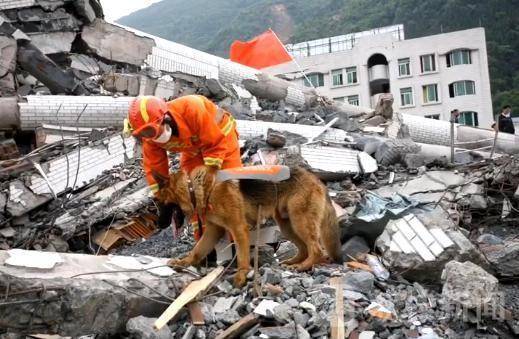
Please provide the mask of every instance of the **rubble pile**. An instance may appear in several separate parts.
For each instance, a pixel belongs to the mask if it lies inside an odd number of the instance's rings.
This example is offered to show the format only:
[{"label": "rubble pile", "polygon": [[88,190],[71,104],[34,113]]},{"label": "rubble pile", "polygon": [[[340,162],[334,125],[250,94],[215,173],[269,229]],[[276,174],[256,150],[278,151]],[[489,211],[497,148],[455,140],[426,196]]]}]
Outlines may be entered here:
[{"label": "rubble pile", "polygon": [[[361,338],[512,338],[519,335],[519,232],[516,225],[519,215],[519,166],[516,136],[500,136],[495,144],[488,144],[489,132],[456,125],[454,156],[451,160],[450,125],[393,112],[391,95],[383,95],[375,110],[336,103],[287,82],[210,55],[127,28],[105,23],[98,0],[27,0],[0,3],[0,129],[0,292],[5,298],[0,304],[0,332],[23,335],[52,334],[72,336],[151,338],[317,338],[330,337]],[[259,271],[249,273],[247,286],[239,290],[232,286],[234,247],[224,240],[217,244],[217,262],[186,270],[167,268],[165,258],[183,257],[195,244],[189,227],[159,230],[156,226],[157,207],[143,179],[139,143],[120,132],[129,104],[135,95],[154,95],[167,98],[196,93],[205,95],[236,116],[244,163],[248,165],[281,164],[306,167],[326,183],[340,222],[344,265],[323,264],[306,273],[290,271],[280,263],[296,254],[295,246],[285,240],[271,220],[259,229],[258,251]],[[221,270],[225,271],[159,331],[155,330],[156,319],[200,278]],[[177,159],[172,157],[172,169],[177,168]]]}]

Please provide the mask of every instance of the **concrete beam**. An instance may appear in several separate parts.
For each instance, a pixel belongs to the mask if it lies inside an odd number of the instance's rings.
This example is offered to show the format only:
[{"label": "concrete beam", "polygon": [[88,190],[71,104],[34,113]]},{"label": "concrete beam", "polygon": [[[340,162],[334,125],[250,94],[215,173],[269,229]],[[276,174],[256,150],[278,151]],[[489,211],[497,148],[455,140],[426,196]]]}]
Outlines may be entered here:
[{"label": "concrete beam", "polygon": [[[62,254],[43,252],[17,250],[0,251],[0,287],[5,291],[9,291],[2,301],[4,305],[0,309],[0,323],[3,329],[11,333],[28,334],[38,333],[77,337],[94,333],[109,336],[124,332],[127,321],[136,316],[158,317],[171,302],[145,286],[149,286],[163,295],[174,298],[181,292],[176,286],[189,283],[194,278],[189,275],[176,273],[168,267],[164,267],[137,272],[115,273],[121,270],[146,269],[166,264],[167,259],[148,257],[141,258],[117,256],[113,257],[76,254]],[[181,284],[168,284],[169,277],[180,280]],[[137,295],[128,291],[136,289]],[[94,273],[107,271],[112,273]],[[11,303],[8,307],[5,303]]]}]

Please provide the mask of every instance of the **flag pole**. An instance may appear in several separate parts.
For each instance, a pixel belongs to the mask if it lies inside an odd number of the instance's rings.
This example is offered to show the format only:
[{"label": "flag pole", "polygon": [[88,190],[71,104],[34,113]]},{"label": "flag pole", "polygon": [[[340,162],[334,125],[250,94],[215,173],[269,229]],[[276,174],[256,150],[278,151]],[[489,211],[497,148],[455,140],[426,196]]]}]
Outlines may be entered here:
[{"label": "flag pole", "polygon": [[305,72],[297,61],[295,57],[291,55],[289,51],[287,50],[285,45],[284,44],[279,38],[275,32],[270,27],[269,29],[274,35],[279,42],[283,47],[286,53],[290,55],[292,58],[292,60],[298,69],[301,74],[302,72],[302,74],[305,79],[316,92],[317,94],[317,89],[310,80]]}]

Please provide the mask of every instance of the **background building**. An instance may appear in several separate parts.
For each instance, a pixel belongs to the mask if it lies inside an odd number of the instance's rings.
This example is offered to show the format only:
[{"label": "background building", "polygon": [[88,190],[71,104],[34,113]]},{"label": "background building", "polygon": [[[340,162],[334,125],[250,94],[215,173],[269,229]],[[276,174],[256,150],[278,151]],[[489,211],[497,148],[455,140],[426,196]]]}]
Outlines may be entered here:
[{"label": "background building", "polygon": [[[406,40],[403,25],[395,25],[341,36],[288,45],[288,49],[308,76],[308,80],[315,86],[320,94],[355,105],[374,107],[380,94],[390,92],[395,97],[394,110],[402,112],[442,120],[449,120],[451,110],[457,108],[461,111],[460,123],[490,129],[493,119],[485,33],[484,28],[478,28]],[[296,64],[292,62],[265,69],[268,73],[282,76],[307,86],[311,86],[303,76]]]}]

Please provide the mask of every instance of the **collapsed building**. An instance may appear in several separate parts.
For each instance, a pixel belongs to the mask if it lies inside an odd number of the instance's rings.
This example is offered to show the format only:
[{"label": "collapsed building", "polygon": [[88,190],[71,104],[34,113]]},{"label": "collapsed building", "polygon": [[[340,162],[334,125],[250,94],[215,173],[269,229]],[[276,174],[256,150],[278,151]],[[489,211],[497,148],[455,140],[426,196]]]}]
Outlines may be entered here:
[{"label": "collapsed building", "polygon": [[[6,298],[0,305],[0,328],[7,333],[30,335],[44,334],[148,337],[209,338],[219,337],[318,338],[338,335],[353,338],[454,338],[468,333],[472,337],[510,337],[519,334],[518,299],[515,280],[519,274],[519,246],[516,229],[518,201],[519,141],[516,136],[393,112],[393,97],[382,95],[376,110],[329,101],[312,91],[224,59],[131,29],[105,22],[98,0],[4,1],[0,6],[0,92],[0,144],[0,287]],[[159,331],[154,330],[155,319],[208,271],[175,271],[165,266],[164,258],[184,255],[193,245],[188,234],[155,229],[156,209],[143,178],[139,143],[120,132],[130,103],[136,95],[155,95],[166,99],[194,93],[205,95],[236,116],[246,164],[284,164],[291,155],[326,182],[340,220],[345,266],[324,265],[308,273],[293,273],[278,265],[296,249],[282,238],[276,226],[267,224],[258,234],[259,278],[251,276],[247,289],[233,290],[226,274],[195,297],[184,312]],[[232,263],[232,252],[226,242],[217,245],[219,265]],[[368,265],[376,252],[379,263]]]}]

